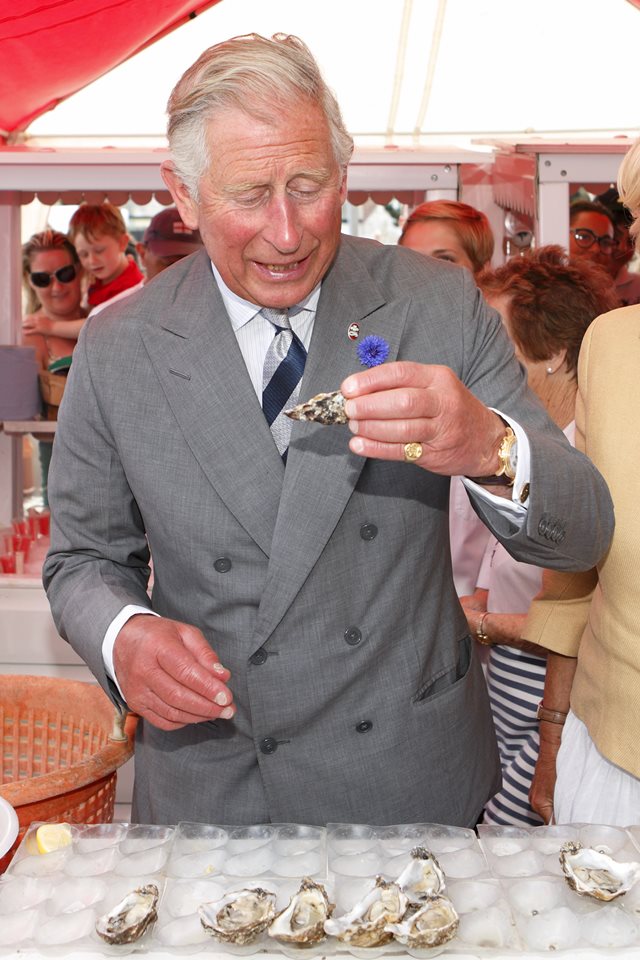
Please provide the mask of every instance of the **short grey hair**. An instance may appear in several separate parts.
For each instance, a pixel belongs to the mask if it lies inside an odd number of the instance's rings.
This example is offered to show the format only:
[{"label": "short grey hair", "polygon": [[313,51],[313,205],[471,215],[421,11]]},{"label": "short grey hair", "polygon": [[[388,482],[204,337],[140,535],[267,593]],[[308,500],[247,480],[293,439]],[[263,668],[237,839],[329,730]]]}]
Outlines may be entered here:
[{"label": "short grey hair", "polygon": [[302,98],[318,104],[327,119],[334,156],[341,171],[345,173],[353,150],[353,140],[345,127],[337,100],[324,81],[314,57],[302,40],[292,35],[276,34],[269,39],[255,33],[236,37],[208,48],[183,75],[174,88],[168,102],[168,140],[175,170],[194,200],[198,201],[198,184],[209,162],[206,131],[206,123],[219,109],[230,108],[239,109],[260,120],[269,119],[273,114],[272,107],[285,105]]}]

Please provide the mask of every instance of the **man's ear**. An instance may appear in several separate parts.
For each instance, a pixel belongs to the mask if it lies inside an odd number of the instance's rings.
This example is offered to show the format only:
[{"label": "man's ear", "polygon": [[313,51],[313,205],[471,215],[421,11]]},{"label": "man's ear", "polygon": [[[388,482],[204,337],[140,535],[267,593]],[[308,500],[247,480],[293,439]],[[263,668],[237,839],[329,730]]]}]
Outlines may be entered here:
[{"label": "man's ear", "polygon": [[170,192],[184,224],[192,230],[198,229],[198,206],[193,199],[187,187],[177,173],[172,160],[164,160],[160,167],[162,179]]}]

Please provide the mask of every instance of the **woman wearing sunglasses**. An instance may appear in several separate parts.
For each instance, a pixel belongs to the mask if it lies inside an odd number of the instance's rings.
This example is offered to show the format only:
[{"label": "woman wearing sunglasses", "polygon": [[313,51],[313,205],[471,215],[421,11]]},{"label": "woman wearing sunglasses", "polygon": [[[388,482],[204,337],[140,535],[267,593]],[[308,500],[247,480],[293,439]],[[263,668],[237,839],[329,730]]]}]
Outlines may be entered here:
[{"label": "woman wearing sunglasses", "polygon": [[[70,357],[86,314],[82,305],[82,270],[75,248],[64,234],[49,229],[33,235],[22,247],[23,279],[26,296],[26,315],[23,321],[23,344],[34,347],[39,367],[43,370],[65,365],[62,359]],[[47,506],[47,479],[53,439],[50,435],[42,435],[38,438],[44,502]]]}]

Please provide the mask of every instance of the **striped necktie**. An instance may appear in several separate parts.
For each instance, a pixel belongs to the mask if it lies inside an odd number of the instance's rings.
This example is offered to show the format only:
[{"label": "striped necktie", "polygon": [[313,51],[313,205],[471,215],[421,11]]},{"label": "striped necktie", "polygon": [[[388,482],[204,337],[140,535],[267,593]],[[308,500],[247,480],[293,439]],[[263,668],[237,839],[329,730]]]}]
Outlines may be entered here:
[{"label": "striped necktie", "polygon": [[300,384],[303,374],[307,354],[304,346],[291,327],[287,309],[262,308],[261,313],[275,328],[275,334],[265,357],[263,373],[262,407],[274,440],[284,462],[286,459],[292,422],[282,411],[297,403]]}]

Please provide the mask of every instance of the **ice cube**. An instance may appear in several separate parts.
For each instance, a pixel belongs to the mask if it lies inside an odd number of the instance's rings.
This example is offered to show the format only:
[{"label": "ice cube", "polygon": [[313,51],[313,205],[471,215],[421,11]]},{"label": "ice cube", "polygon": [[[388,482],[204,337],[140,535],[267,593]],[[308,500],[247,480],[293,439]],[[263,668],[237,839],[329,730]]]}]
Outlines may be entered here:
[{"label": "ice cube", "polygon": [[367,877],[371,878],[380,872],[382,866],[380,857],[376,852],[371,850],[356,854],[341,856],[330,862],[330,869],[337,874],[346,876],[363,877]]},{"label": "ice cube", "polygon": [[497,907],[491,906],[483,910],[476,910],[461,916],[457,934],[458,938],[467,944],[479,947],[499,948],[508,946],[513,934],[513,928],[509,916]]},{"label": "ice cube", "polygon": [[6,875],[0,879],[0,915],[4,915],[33,907],[47,899],[54,888],[54,881],[48,877],[41,878],[26,876],[19,876],[11,877]]},{"label": "ice cube", "polygon": [[524,915],[532,916],[551,909],[562,904],[565,900],[565,891],[563,883],[556,882],[538,877],[533,877],[529,879],[519,881],[506,887],[509,901],[518,912]]},{"label": "ice cube", "polygon": [[487,869],[486,863],[483,855],[477,847],[469,847],[450,853],[438,854],[438,861],[447,878],[466,879],[485,873]]},{"label": "ice cube", "polygon": [[237,853],[226,861],[224,868],[225,874],[235,877],[244,877],[266,872],[272,864],[274,857],[273,851],[270,845],[252,849],[241,853]]},{"label": "ice cube", "polygon": [[623,947],[632,944],[636,939],[638,931],[637,925],[632,917],[618,906],[610,905],[581,919],[581,928],[583,937],[596,947],[605,948]]},{"label": "ice cube", "polygon": [[163,945],[169,947],[181,947],[203,943],[210,938],[204,929],[197,912],[192,914],[173,918],[155,929],[154,938]]},{"label": "ice cube", "polygon": [[213,902],[221,899],[225,891],[223,885],[213,880],[180,880],[173,882],[169,882],[161,903],[162,910],[167,912],[171,917],[182,917],[197,912],[197,907],[203,902]]},{"label": "ice cube", "polygon": [[32,938],[34,932],[36,927],[39,914],[37,908],[31,908],[1,917],[0,926],[0,946],[12,946],[16,945],[25,946],[27,941]]},{"label": "ice cube", "polygon": [[525,921],[521,928],[527,947],[534,950],[556,950],[572,948],[580,938],[580,924],[576,915],[567,907],[559,907],[546,912],[541,913],[530,917]]},{"label": "ice cube", "polygon": [[93,908],[87,908],[72,913],[56,916],[39,925],[35,933],[34,939],[40,945],[45,947],[67,944],[91,935],[94,929],[96,916]]},{"label": "ice cube", "polygon": [[96,904],[104,898],[107,892],[107,883],[102,879],[95,877],[89,883],[83,878],[75,877],[70,879],[66,879],[57,885],[47,904],[49,914],[57,914],[75,912]]},{"label": "ice cube", "polygon": [[463,880],[447,885],[447,891],[458,913],[462,914],[476,910],[483,910],[492,905],[501,896],[501,891],[497,881],[489,880],[485,881]]},{"label": "ice cube", "polygon": [[169,855],[169,848],[165,845],[156,846],[145,848],[124,857],[115,864],[114,872],[121,876],[134,876],[142,873],[155,874],[163,868]]},{"label": "ice cube", "polygon": [[118,861],[120,855],[117,846],[106,846],[87,853],[78,854],[69,858],[64,866],[64,872],[71,877],[94,877],[111,871]]},{"label": "ice cube", "polygon": [[169,875],[178,878],[194,878],[203,877],[219,872],[228,857],[225,849],[219,848],[188,853],[171,860],[168,869]]}]

